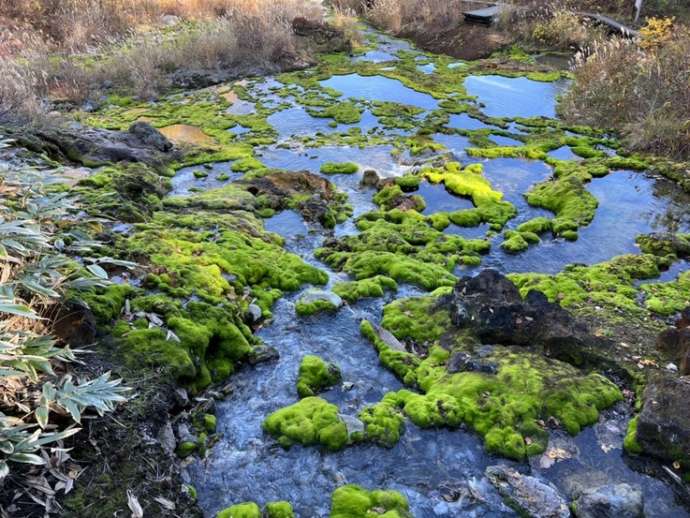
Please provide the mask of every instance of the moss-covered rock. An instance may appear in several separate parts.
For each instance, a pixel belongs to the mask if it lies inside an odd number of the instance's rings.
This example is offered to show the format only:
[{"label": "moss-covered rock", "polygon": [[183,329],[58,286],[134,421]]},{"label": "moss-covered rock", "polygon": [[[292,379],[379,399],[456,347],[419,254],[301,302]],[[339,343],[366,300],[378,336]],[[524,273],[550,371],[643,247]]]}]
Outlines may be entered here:
[{"label": "moss-covered rock", "polygon": [[220,512],[216,516],[216,518],[261,518],[261,511],[258,505],[253,502],[246,502],[244,503],[236,504]]},{"label": "moss-covered rock", "polygon": [[338,450],[344,447],[348,441],[348,434],[346,425],[338,415],[338,407],[318,397],[306,397],[295,404],[282,408],[269,415],[263,423],[263,429],[276,438],[281,445],[287,448],[294,444],[311,445],[319,445],[328,450]]},{"label": "moss-covered rock", "polygon": [[372,518],[379,516],[390,518],[412,518],[407,500],[403,495],[395,491],[377,490],[369,491],[355,485],[347,485],[336,489],[332,497],[330,518]]},{"label": "moss-covered rock", "polygon": [[333,162],[326,162],[321,165],[320,171],[325,174],[354,174],[359,170],[359,166],[357,164],[350,162],[339,163]]},{"label": "moss-covered rock", "polygon": [[341,378],[341,373],[337,366],[327,363],[317,356],[307,355],[302,360],[299,369],[297,384],[297,392],[301,398],[313,396],[326,389],[340,382]]},{"label": "moss-covered rock", "polygon": [[384,290],[388,289],[392,291],[396,291],[398,286],[395,280],[387,276],[380,275],[370,278],[357,281],[343,282],[335,284],[332,291],[343,299],[351,303],[363,298],[374,297],[382,297],[384,294]]}]

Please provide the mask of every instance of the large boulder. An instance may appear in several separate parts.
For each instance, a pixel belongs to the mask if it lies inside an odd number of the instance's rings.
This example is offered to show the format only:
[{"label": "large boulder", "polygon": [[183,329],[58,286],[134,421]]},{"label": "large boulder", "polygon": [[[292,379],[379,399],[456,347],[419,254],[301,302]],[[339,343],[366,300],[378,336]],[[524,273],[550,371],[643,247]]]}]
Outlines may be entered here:
[{"label": "large boulder", "polygon": [[637,430],[637,441],[645,453],[669,461],[680,461],[684,463],[690,463],[690,377],[672,377],[660,377],[649,382],[645,389],[643,397],[643,407],[638,419]]},{"label": "large boulder", "polygon": [[500,465],[486,467],[485,475],[501,496],[506,504],[517,511],[520,515],[535,518],[566,518],[571,517],[567,502],[553,485],[532,476],[524,475],[512,468]]},{"label": "large boulder", "polygon": [[574,513],[577,518],[639,518],[644,516],[643,507],[643,496],[640,488],[623,483],[602,486],[585,490],[574,503],[573,508]]},{"label": "large boulder", "polygon": [[151,165],[161,165],[175,158],[172,144],[157,130],[146,123],[140,122],[134,124],[129,131],[116,131],[97,128],[89,128],[76,125],[65,127],[45,127],[28,130],[17,130],[10,133],[20,146],[39,153],[43,153],[52,158],[63,162],[70,161],[91,167],[121,162],[142,162]]},{"label": "large boulder", "polygon": [[543,346],[549,352],[557,352],[561,349],[579,346],[592,338],[584,327],[577,322],[569,313],[558,305],[548,301],[543,293],[531,290],[523,300],[518,289],[507,277],[495,270],[487,269],[474,277],[465,277],[458,281],[453,291],[451,303],[451,318],[454,324],[461,328],[471,328],[484,343]]}]

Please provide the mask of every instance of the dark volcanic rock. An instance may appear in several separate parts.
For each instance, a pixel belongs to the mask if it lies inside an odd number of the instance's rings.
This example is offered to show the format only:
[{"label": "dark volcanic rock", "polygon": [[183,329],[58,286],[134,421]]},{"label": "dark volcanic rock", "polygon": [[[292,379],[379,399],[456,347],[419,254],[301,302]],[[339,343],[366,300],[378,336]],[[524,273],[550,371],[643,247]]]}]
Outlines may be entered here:
[{"label": "dark volcanic rock", "polygon": [[690,462],[690,377],[661,377],[648,383],[645,389],[643,397],[643,407],[638,419],[637,432],[637,440],[645,453],[665,460]]},{"label": "dark volcanic rock", "polygon": [[87,166],[94,166],[122,162],[141,162],[153,165],[161,165],[174,158],[172,144],[157,130],[145,123],[137,123],[126,132],[84,127],[56,127],[9,131],[11,135],[20,145],[38,153],[44,153],[55,160],[75,162]]},{"label": "dark volcanic rock", "polygon": [[584,327],[576,322],[570,314],[558,305],[550,302],[541,292],[532,291],[523,299],[515,285],[502,274],[494,270],[486,269],[475,277],[466,277],[458,281],[453,291],[451,305],[451,319],[457,327],[473,329],[483,342],[520,345],[541,345],[548,351],[557,353],[561,350],[579,346],[591,338]]},{"label": "dark volcanic rock", "polygon": [[575,502],[574,506],[574,513],[577,518],[638,518],[643,516],[643,497],[641,489],[622,483],[602,486],[585,490]]}]

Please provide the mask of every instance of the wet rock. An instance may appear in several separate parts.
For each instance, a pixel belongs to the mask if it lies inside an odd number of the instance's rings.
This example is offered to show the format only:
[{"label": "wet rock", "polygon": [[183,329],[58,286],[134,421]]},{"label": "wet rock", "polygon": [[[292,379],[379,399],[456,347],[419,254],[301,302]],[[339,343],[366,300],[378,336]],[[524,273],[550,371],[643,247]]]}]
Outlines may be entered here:
[{"label": "wet rock", "polygon": [[247,316],[250,323],[258,323],[261,319],[263,314],[261,308],[256,304],[249,304],[247,311]]},{"label": "wet rock", "polygon": [[158,130],[148,123],[140,121],[133,124],[128,129],[129,133],[137,137],[141,142],[158,150],[164,152],[172,151],[173,144]]},{"label": "wet rock", "polygon": [[343,208],[343,201],[339,196],[334,186],[327,180],[308,171],[300,171],[298,172],[283,172],[271,174],[249,180],[240,180],[237,185],[242,185],[255,196],[261,196],[266,206],[276,211],[292,208],[292,202],[296,197],[305,198],[295,209],[308,221],[320,223],[325,226],[331,227],[335,224],[334,213]]},{"label": "wet rock", "polygon": [[638,419],[637,430],[637,441],[645,453],[665,460],[690,462],[690,412],[688,412],[688,401],[690,401],[690,377],[679,377],[669,376],[657,378],[649,382],[645,389],[643,397],[643,407]]},{"label": "wet rock", "polygon": [[501,273],[487,268],[475,277],[464,277],[455,285],[451,302],[451,318],[454,324],[461,328],[472,328],[483,342],[520,345],[540,345],[550,352],[580,346],[583,342],[594,338],[589,336],[584,327],[577,323],[569,313],[558,305],[550,302],[541,292],[531,290],[523,300],[515,285]]},{"label": "wet rock", "polygon": [[584,491],[574,504],[574,515],[578,518],[637,518],[643,516],[643,497],[641,489],[622,483],[592,488]]},{"label": "wet rock", "polygon": [[379,185],[380,179],[377,172],[372,169],[368,169],[364,171],[362,179],[359,185],[366,187],[376,187]]},{"label": "wet rock", "polygon": [[507,504],[521,514],[536,518],[569,518],[570,512],[566,501],[554,486],[535,477],[521,474],[514,469],[507,466],[498,465],[486,467],[485,474],[491,483],[497,490]]},{"label": "wet rock", "polygon": [[354,383],[352,382],[345,382],[343,383],[342,384],[341,389],[346,392],[347,392],[353,389],[354,387]]},{"label": "wet rock", "polygon": [[175,452],[176,444],[175,435],[170,421],[166,421],[164,425],[160,429],[158,435],[158,439],[162,447],[166,453],[171,454]]},{"label": "wet rock", "polygon": [[348,436],[351,436],[356,433],[364,433],[364,424],[361,420],[356,417],[344,414],[338,414],[338,417],[345,423],[347,430]]},{"label": "wet rock", "polygon": [[179,440],[178,442],[183,443],[187,442],[188,443],[197,443],[198,439],[196,435],[192,433],[189,427],[186,423],[183,422],[178,424],[177,429],[177,436]]},{"label": "wet rock", "polygon": [[452,353],[447,364],[446,369],[449,373],[454,373],[466,371],[473,371],[491,374],[496,374],[498,370],[498,366],[494,363],[476,359],[466,352],[457,351]]},{"label": "wet rock", "polygon": [[185,408],[190,405],[190,401],[189,396],[186,389],[179,387],[174,390],[173,395],[176,407],[181,408]]},{"label": "wet rock", "polygon": [[[685,326],[686,318],[690,318],[690,314],[682,317],[676,323],[676,327],[666,329],[658,335],[656,343],[656,349],[666,354],[678,364],[677,366],[681,375],[685,375],[690,374],[690,327]],[[684,313],[688,312],[687,308]]]},{"label": "wet rock", "polygon": [[260,363],[277,360],[280,356],[278,350],[265,344],[261,344],[254,347],[247,360],[251,365],[255,365]]},{"label": "wet rock", "polygon": [[172,145],[158,131],[144,123],[136,123],[132,131],[116,131],[75,125],[68,127],[42,127],[29,130],[14,130],[11,135],[20,145],[38,153],[44,153],[53,159],[64,162],[74,162],[91,167],[121,162],[142,162],[152,165],[160,165],[175,158],[176,154],[172,152]]},{"label": "wet rock", "polygon": [[375,324],[375,329],[380,339],[389,347],[394,350],[399,351],[406,352],[406,348],[394,335],[384,328]]}]

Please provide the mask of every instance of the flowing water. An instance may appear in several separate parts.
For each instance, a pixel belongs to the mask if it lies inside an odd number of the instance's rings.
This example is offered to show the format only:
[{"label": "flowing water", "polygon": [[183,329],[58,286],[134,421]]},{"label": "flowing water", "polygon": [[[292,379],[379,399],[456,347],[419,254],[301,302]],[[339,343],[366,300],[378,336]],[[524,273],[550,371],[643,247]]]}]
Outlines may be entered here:
[{"label": "flowing water", "polygon": [[[273,320],[257,333],[263,341],[280,352],[280,360],[245,369],[231,378],[232,393],[216,406],[220,439],[204,460],[197,460],[187,468],[207,517],[234,503],[250,500],[261,502],[289,500],[301,518],[328,516],[331,491],[345,483],[356,483],[369,488],[391,488],[406,494],[415,517],[458,516],[514,516],[482,474],[490,464],[509,463],[524,471],[528,466],[488,455],[477,435],[463,430],[422,430],[409,423],[399,443],[390,449],[372,445],[356,445],[334,454],[295,445],[286,451],[262,432],[262,422],[269,413],[297,401],[295,386],[300,361],[305,354],[315,354],[340,366],[345,384],[321,395],[339,406],[341,413],[355,417],[363,406],[376,402],[387,392],[403,388],[393,374],[381,366],[373,348],[359,333],[359,322],[364,318],[379,322],[383,305],[392,299],[366,299],[333,313],[298,318],[293,305],[300,294],[296,293],[280,300],[273,309]],[[624,253],[637,252],[634,240],[637,234],[660,230],[689,230],[688,197],[671,184],[642,173],[619,171],[592,181],[587,188],[601,202],[592,224],[582,229],[576,242],[547,238],[520,255],[503,254],[497,238],[481,267],[491,266],[506,271],[535,271],[553,273],[574,262],[593,263]],[[532,458],[532,470],[565,491],[578,479],[633,483],[643,488],[647,517],[689,516],[674,500],[672,489],[661,481],[629,469],[621,448],[629,411],[619,407],[605,412],[599,424],[574,437],[555,434],[551,441],[571,453],[568,459],[549,465]],[[372,201],[373,189],[360,187],[361,171],[372,167],[383,177],[401,176],[413,166],[388,145],[304,147],[291,137],[344,130],[328,126],[328,119],[312,118],[302,106],[293,105],[268,117],[279,134],[280,145],[265,146],[256,156],[269,167],[316,172],[325,161],[350,161],[361,165],[359,174],[329,176],[330,180],[349,196],[356,216],[376,208]],[[486,116],[517,117],[554,116],[556,95],[565,87],[563,83],[539,83],[523,78],[492,76],[470,76],[465,83],[469,93],[477,97]],[[483,160],[486,178],[518,208],[519,214],[507,227],[550,212],[528,206],[522,194],[552,174],[551,167],[540,161],[513,159]],[[439,103],[429,95],[412,90],[394,79],[352,73],[326,79],[320,84],[340,90],[345,98],[399,102],[434,111]],[[309,227],[296,212],[286,211],[266,220],[266,228],[286,237],[286,248],[330,273],[330,284],[348,278],[314,259],[314,252],[326,235],[322,229]],[[217,174],[228,173],[232,180],[240,176],[230,171],[230,164],[215,164],[206,179],[195,178],[193,167],[180,171],[174,181],[175,193],[185,194],[191,187],[205,189],[221,185]],[[472,203],[449,194],[442,186],[422,183],[418,192],[428,203],[424,214],[472,207]],[[381,37],[381,47],[355,59],[390,62],[398,49],[411,50],[406,43]],[[438,134],[431,137],[445,145],[457,160],[471,163],[464,152],[470,143],[464,136]],[[451,117],[450,127],[476,129],[487,127],[482,121],[463,115]],[[452,225],[444,231],[471,237],[484,237],[487,227],[463,228]],[[366,114],[358,125],[365,132],[376,130],[377,118]],[[336,236],[356,232],[352,219],[334,229]],[[252,85],[254,92],[266,94],[272,81]],[[415,295],[419,291],[402,285],[396,297]],[[559,158],[574,159],[569,148],[553,152]],[[513,122],[508,129],[516,137],[525,129]],[[504,136],[497,144],[520,141]],[[681,262],[673,274],[687,268]],[[460,498],[446,499],[450,491]],[[433,73],[430,66],[420,72]]]}]

